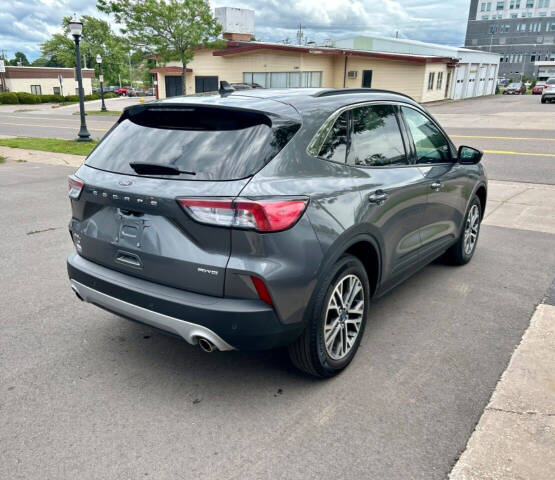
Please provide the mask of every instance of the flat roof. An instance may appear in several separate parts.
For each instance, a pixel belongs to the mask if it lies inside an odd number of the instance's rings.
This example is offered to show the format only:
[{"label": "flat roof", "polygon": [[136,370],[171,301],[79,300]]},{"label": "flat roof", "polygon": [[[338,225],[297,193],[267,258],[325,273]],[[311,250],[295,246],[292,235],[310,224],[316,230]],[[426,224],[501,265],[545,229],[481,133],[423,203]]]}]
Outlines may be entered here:
[{"label": "flat roof", "polygon": [[227,41],[227,48],[213,51],[213,56],[220,56],[235,55],[260,50],[268,50],[301,53],[316,55],[324,54],[331,55],[356,56],[380,59],[422,63],[455,63],[459,60],[454,57],[445,56],[393,53],[330,47],[312,46],[299,46],[265,42],[255,42]]},{"label": "flat roof", "polygon": [[335,40],[335,42],[347,41],[362,38],[381,40],[394,43],[411,45],[434,48],[450,51],[456,53],[460,51],[485,54],[496,56],[500,55],[498,53],[472,49],[464,47],[458,47],[415,40],[409,39],[404,39],[371,35],[359,35],[361,36],[349,37]]}]

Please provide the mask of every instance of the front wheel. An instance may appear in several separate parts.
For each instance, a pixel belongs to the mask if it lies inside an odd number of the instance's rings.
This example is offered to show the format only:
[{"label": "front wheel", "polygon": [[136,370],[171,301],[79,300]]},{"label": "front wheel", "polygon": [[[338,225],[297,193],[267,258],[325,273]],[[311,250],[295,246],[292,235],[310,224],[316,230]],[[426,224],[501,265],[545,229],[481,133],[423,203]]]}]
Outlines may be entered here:
[{"label": "front wheel", "polygon": [[472,258],[474,254],[478,240],[482,217],[481,204],[477,196],[474,196],[469,206],[467,213],[465,217],[463,230],[458,240],[447,252],[448,257],[455,265],[463,265],[468,263]]},{"label": "front wheel", "polygon": [[308,320],[306,329],[296,342],[289,346],[289,354],[294,366],[314,376],[327,378],[335,375],[347,367],[354,357],[359,346],[365,327],[370,295],[369,283],[365,268],[357,258],[351,255],[343,255],[323,279],[307,312]]}]

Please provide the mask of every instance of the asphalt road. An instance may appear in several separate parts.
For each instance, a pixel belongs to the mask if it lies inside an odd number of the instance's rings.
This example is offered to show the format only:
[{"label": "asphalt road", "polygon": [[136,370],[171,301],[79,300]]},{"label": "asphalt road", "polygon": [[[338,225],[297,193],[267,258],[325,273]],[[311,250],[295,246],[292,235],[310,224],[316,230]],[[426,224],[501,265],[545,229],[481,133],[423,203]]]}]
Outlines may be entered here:
[{"label": "asphalt road", "polygon": [[183,342],[122,319],[77,300],[68,285],[64,258],[73,249],[66,228],[70,216],[66,180],[71,168],[27,163],[0,164],[0,226],[0,283],[2,287],[0,317],[0,478],[21,479],[127,478],[290,479],[444,479],[464,447],[526,327],[535,307],[549,288],[555,267],[554,235],[484,225],[475,257],[468,266],[456,268],[437,263],[431,264],[371,307],[369,321],[358,355],[347,371],[330,381],[318,381],[294,371],[281,351],[254,353],[235,352],[206,354]]},{"label": "asphalt road", "polygon": [[555,266],[553,234],[484,226],[475,258],[467,267],[454,268],[436,262],[372,306],[368,326],[356,359],[348,370],[330,382],[311,379],[291,369],[282,352],[205,354],[196,348],[77,301],[67,282],[64,260],[72,248],[66,227],[70,214],[66,193],[67,167],[11,163],[0,166],[0,189],[2,193],[0,253],[2,296],[0,350],[0,479],[130,478],[299,479],[405,478],[444,479],[466,443],[536,306],[549,286]]},{"label": "asphalt road", "polygon": [[[445,128],[457,145],[467,144],[485,150],[484,164],[491,179],[555,184],[555,104],[541,105],[539,96],[500,96],[481,98],[430,106],[429,110]],[[30,106],[20,106],[23,111],[3,112],[0,108],[0,135],[48,137],[74,139],[79,129],[79,116],[71,114],[77,110],[77,105],[54,110],[26,111]],[[91,137],[99,140],[117,120],[117,116],[88,115],[86,120]],[[129,104],[138,102],[136,98],[128,99],[109,99],[108,109],[120,109]],[[97,101],[90,109],[100,109]]]},{"label": "asphalt road", "polygon": [[428,107],[429,110],[444,127],[457,145],[470,145],[485,151],[484,162],[489,178],[497,180],[555,184],[555,104],[541,104],[539,96],[498,96],[488,97],[448,103]]}]

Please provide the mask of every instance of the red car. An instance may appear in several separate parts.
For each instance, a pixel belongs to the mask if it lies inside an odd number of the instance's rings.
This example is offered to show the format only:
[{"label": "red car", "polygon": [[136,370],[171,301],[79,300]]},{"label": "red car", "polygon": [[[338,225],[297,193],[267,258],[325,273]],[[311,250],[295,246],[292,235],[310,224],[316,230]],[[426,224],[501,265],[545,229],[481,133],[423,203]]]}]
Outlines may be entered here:
[{"label": "red car", "polygon": [[124,87],[117,88],[113,91],[119,96],[127,96],[128,94],[128,90],[132,88],[128,86],[124,86]]},{"label": "red car", "polygon": [[533,89],[532,94],[535,95],[540,95],[544,92],[543,91],[545,85],[543,84],[536,84],[536,85]]}]

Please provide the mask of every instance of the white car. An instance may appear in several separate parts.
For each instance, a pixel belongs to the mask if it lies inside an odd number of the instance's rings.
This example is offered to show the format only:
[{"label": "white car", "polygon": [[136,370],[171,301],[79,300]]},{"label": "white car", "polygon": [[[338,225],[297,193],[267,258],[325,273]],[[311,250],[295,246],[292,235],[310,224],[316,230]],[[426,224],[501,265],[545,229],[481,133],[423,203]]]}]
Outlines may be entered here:
[{"label": "white car", "polygon": [[544,103],[551,102],[555,101],[555,77],[552,77],[547,80],[543,89],[541,102]]}]

